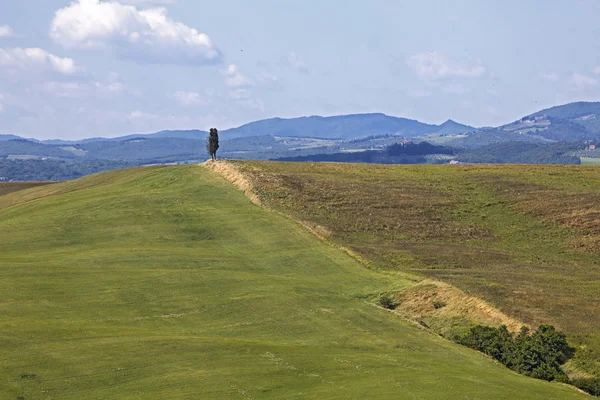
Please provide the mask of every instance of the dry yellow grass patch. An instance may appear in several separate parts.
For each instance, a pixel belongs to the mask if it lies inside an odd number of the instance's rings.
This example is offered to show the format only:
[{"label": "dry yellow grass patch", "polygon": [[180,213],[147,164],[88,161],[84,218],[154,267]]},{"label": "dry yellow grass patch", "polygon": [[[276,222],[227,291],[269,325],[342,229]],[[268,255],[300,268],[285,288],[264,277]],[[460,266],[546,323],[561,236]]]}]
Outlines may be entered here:
[{"label": "dry yellow grass patch", "polygon": [[397,311],[410,317],[420,319],[427,316],[444,318],[463,317],[474,323],[497,327],[505,324],[511,332],[516,332],[526,324],[507,315],[483,300],[469,295],[458,289],[448,284],[427,279],[417,284],[413,287],[405,291],[395,293],[394,297],[399,303]]},{"label": "dry yellow grass patch", "polygon": [[252,180],[243,174],[233,165],[223,160],[209,160],[199,165],[220,175],[234,185],[237,189],[241,191],[256,205],[263,206],[263,204],[257,195]]}]

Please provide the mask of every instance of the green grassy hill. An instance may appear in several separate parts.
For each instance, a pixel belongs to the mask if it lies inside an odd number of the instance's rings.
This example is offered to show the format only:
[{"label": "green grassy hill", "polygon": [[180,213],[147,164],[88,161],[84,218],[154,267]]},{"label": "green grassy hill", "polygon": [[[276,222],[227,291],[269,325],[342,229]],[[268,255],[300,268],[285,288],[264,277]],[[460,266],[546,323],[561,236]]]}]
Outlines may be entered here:
[{"label": "green grassy hill", "polygon": [[[552,324],[567,332],[572,344],[579,348],[575,357],[568,365],[573,376],[580,376],[580,371],[600,377],[600,176],[595,166],[481,166],[471,165],[449,166],[396,166],[319,163],[231,162],[254,181],[259,198],[269,207],[309,223],[321,225],[333,242],[350,248],[382,270],[410,273],[449,283],[477,297],[482,298],[507,314],[532,325]],[[465,323],[459,315],[452,319],[422,305],[418,317],[428,325],[450,333]],[[436,299],[426,293],[420,299],[429,303]]]},{"label": "green grassy hill", "polygon": [[372,304],[370,299],[380,293],[407,288],[414,283],[398,274],[371,271],[343,252],[324,243],[287,218],[255,206],[225,180],[197,166],[139,168],[103,173],[75,181],[32,188],[0,195],[0,399],[255,399],[264,398],[373,399],[404,398],[429,399],[573,399],[586,397],[564,385],[535,380],[511,372],[478,353],[445,341]]}]

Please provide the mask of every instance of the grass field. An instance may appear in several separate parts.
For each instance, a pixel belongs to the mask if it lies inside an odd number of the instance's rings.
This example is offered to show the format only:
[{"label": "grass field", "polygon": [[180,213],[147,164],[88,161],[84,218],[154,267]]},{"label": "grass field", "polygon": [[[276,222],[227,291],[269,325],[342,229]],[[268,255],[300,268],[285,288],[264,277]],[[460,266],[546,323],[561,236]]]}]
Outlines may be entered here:
[{"label": "grass field", "polygon": [[375,305],[369,300],[380,293],[408,288],[413,283],[397,274],[369,270],[343,252],[320,241],[292,220],[254,205],[224,179],[197,166],[150,167],[104,173],[75,181],[32,188],[0,196],[0,399],[253,399],[274,398],[357,399],[573,399],[586,397],[564,385],[531,379],[511,372],[475,352],[439,338]]},{"label": "grass field", "polygon": [[31,188],[35,187],[42,186],[49,184],[48,182],[11,182],[9,183],[0,183],[0,196],[14,192]]},{"label": "grass field", "polygon": [[[597,168],[579,166],[396,166],[320,163],[234,162],[235,166],[252,179],[260,198],[266,206],[312,224],[320,224],[333,242],[347,247],[369,260],[376,269],[403,272],[447,282],[473,295],[484,299],[509,315],[534,326],[543,323],[553,324],[568,333],[571,341],[579,350],[575,360],[567,367],[591,374],[600,374],[600,178]],[[439,322],[433,313],[423,322],[465,329],[460,317]],[[434,299],[430,294],[423,293],[420,300]]]},{"label": "grass field", "polygon": [[582,164],[593,165],[600,165],[600,158],[582,157],[581,158]]}]

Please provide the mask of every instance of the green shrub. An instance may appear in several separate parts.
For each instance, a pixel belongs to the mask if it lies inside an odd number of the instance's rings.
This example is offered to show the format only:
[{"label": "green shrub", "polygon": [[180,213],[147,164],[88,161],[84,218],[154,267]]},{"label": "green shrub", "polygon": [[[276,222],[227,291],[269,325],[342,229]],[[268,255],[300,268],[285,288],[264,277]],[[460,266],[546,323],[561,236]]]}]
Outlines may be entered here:
[{"label": "green shrub", "polygon": [[378,304],[383,307],[387,309],[393,310],[396,309],[399,304],[394,298],[389,295],[385,294],[387,295],[382,295],[378,300]]},{"label": "green shrub", "polygon": [[458,339],[457,342],[486,354],[501,362],[509,368],[519,373],[539,379],[569,383],[594,396],[600,396],[600,378],[587,378],[570,380],[560,367],[574,355],[575,350],[568,345],[565,334],[556,330],[552,325],[542,325],[531,335],[529,329],[524,326],[516,336],[511,335],[506,326],[496,328],[480,325],[471,328],[469,332]]},{"label": "green shrub", "polygon": [[478,325],[471,328],[468,334],[461,338],[459,343],[482,352],[501,362],[506,363],[507,355],[512,354],[513,350],[513,338],[508,331],[507,327],[503,325],[499,328],[495,328],[481,325]]},{"label": "green shrub", "polygon": [[597,396],[600,397],[600,378],[585,378],[581,379],[576,379],[571,382],[571,384],[593,396]]},{"label": "green shrub", "polygon": [[574,349],[568,345],[565,334],[557,331],[553,326],[547,325],[542,325],[530,336],[528,329],[522,329],[518,336],[514,339],[515,346],[514,350],[509,359],[507,365],[516,371],[530,376],[551,381],[565,375],[559,367],[574,356]]},{"label": "green shrub", "polygon": [[531,336],[528,328],[523,327],[517,336],[513,337],[505,325],[495,328],[479,325],[471,328],[469,332],[460,339],[459,343],[480,351],[501,362],[514,371],[536,378],[550,381],[557,380],[564,382],[568,380],[566,376],[560,367],[574,355],[574,349],[568,345],[565,334],[556,330],[552,325],[541,325]]}]

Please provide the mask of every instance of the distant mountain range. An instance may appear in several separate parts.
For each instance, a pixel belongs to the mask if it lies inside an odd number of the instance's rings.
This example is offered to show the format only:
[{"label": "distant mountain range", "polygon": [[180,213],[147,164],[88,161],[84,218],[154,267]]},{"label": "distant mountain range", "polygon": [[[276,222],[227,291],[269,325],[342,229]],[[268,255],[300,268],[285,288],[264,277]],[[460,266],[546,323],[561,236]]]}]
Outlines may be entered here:
[{"label": "distant mountain range", "polygon": [[[394,117],[381,114],[354,114],[350,115],[326,117],[314,116],[288,119],[274,118],[252,122],[239,127],[220,131],[221,137],[225,139],[259,136],[304,137],[327,139],[351,140],[368,136],[389,135],[403,136],[409,138],[438,133],[443,134],[456,134],[473,130],[476,128],[449,120],[440,125],[425,124],[415,120]],[[92,138],[74,141],[60,140],[45,140],[40,142],[53,145],[67,145],[80,144],[103,141],[120,141],[138,138],[175,138],[201,140],[206,138],[207,132],[199,130],[167,130],[155,133],[129,135],[113,138]],[[23,138],[13,135],[0,135],[0,140],[10,140]],[[27,139],[31,141],[38,141],[34,139]]]},{"label": "distant mountain range", "polygon": [[[546,142],[592,140],[600,139],[600,102],[576,102],[539,111],[512,123],[497,127],[479,129],[449,120],[440,125],[428,124],[414,120],[375,113],[371,114],[357,114],[327,117],[313,116],[287,119],[275,118],[252,122],[239,127],[220,131],[222,140],[260,136],[295,137],[325,139],[351,140],[370,136],[393,135],[410,139],[427,136],[450,136],[469,133],[466,137],[450,138],[453,145],[469,147],[509,141]],[[129,135],[113,138],[91,138],[73,141],[63,140],[44,140],[28,139],[26,140],[52,145],[70,145],[109,141],[122,141],[140,138],[152,139],[165,138],[175,138],[193,140],[205,140],[207,132],[200,130],[166,130],[155,133]],[[24,138],[14,135],[0,135],[0,141],[14,140]]]},{"label": "distant mountain range", "polygon": [[19,139],[24,139],[29,141],[41,143],[49,145],[78,145],[99,142],[111,142],[126,141],[134,139],[154,139],[175,138],[193,140],[204,140],[208,134],[208,132],[199,130],[167,130],[148,134],[132,134],[118,137],[110,138],[97,137],[78,140],[62,140],[58,139],[44,140],[40,140],[20,137],[15,135],[4,135],[0,134],[0,141],[3,141]]},{"label": "distant mountain range", "polygon": [[307,137],[323,139],[335,139],[350,140],[368,136],[389,135],[402,136],[408,138],[412,138],[435,133],[460,133],[473,130],[473,127],[457,123],[450,120],[440,125],[431,125],[408,119],[389,116],[382,114],[356,114],[350,115],[327,117],[313,116],[289,119],[275,118],[250,123],[234,129],[223,131],[225,137],[230,138],[245,137],[261,135],[268,135],[286,137]]},{"label": "distant mountain range", "polygon": [[[276,118],[257,121],[235,128],[220,131],[221,147],[218,154],[224,158],[252,159],[309,158],[315,155],[339,154],[338,159],[349,159],[348,153],[370,151],[380,158],[378,152],[385,150],[388,146],[406,141],[426,141],[435,145],[453,147],[455,154],[428,155],[428,162],[464,161],[469,162],[521,162],[575,163],[585,159],[600,159],[600,152],[591,148],[600,144],[600,102],[592,103],[578,102],[539,111],[512,123],[493,128],[476,128],[449,120],[440,125],[428,124],[413,120],[378,114],[358,114],[327,117],[313,116],[288,119]],[[206,153],[204,148],[207,132],[200,130],[167,130],[156,133],[127,135],[115,138],[90,138],[76,141],[27,139],[14,135],[0,135],[0,161],[12,168],[20,162],[18,170],[35,169],[32,162],[54,162],[58,171],[62,164],[85,163],[85,172],[128,165],[181,162],[197,162],[205,159]],[[0,169],[0,177],[16,178]]]}]

